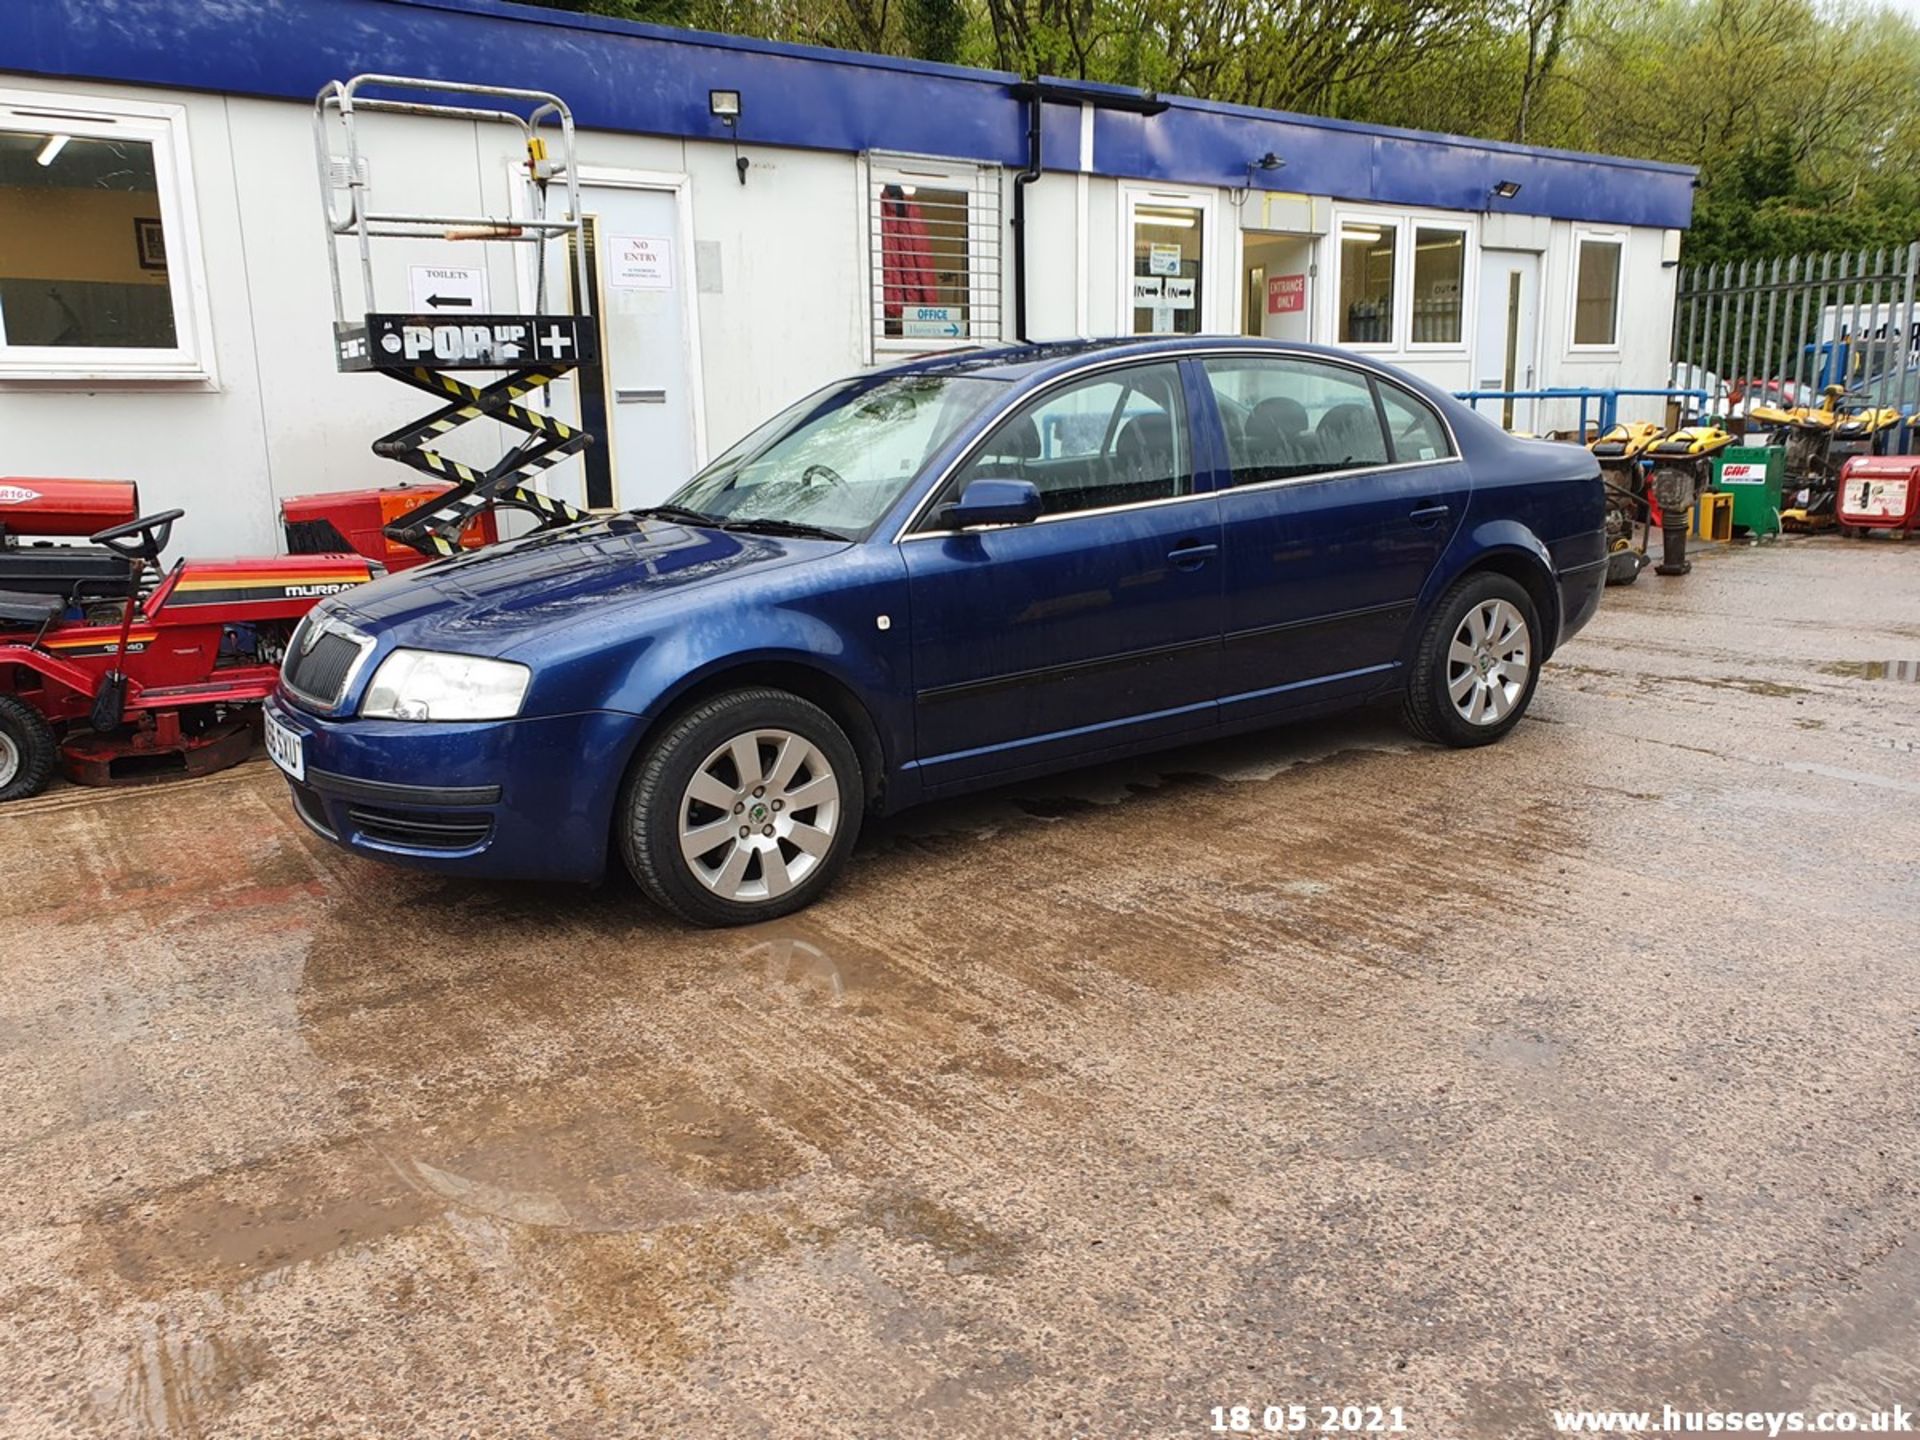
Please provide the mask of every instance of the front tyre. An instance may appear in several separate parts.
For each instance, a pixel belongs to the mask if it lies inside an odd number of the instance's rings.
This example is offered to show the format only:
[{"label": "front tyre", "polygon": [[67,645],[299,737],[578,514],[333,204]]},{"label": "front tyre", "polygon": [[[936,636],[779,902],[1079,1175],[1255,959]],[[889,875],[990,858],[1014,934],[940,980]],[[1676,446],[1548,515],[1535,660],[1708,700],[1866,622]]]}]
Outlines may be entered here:
[{"label": "front tyre", "polygon": [[1534,604],[1522,585],[1504,575],[1483,571],[1466,575],[1449,589],[1436,606],[1421,637],[1407,682],[1403,713],[1410,728],[1424,738],[1457,748],[1485,745],[1502,738],[1524,715],[1537,682],[1543,634]]},{"label": "front tyre", "polygon": [[0,802],[31,797],[44,789],[52,776],[58,759],[58,744],[52,729],[39,711],[12,696],[0,695]]},{"label": "front tyre", "polygon": [[786,915],[811,903],[828,888],[852,851],[862,819],[865,790],[857,753],[841,728],[819,706],[782,691],[756,688],[730,692],[699,703],[671,721],[633,766],[616,813],[618,838],[628,868],[649,898],[687,921],[708,927],[746,924]]}]

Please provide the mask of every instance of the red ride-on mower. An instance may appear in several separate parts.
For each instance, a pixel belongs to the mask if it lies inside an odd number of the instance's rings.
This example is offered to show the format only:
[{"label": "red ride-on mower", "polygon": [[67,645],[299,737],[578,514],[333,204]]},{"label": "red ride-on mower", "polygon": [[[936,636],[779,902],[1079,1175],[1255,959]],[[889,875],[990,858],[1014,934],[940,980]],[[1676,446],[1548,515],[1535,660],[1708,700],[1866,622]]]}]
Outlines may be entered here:
[{"label": "red ride-on mower", "polygon": [[[386,534],[388,527],[419,510],[423,504],[449,494],[455,488],[447,482],[430,482],[288,497],[280,505],[286,545],[291,554],[358,553],[396,571],[426,563],[435,556]],[[473,550],[499,541],[497,518],[491,510],[481,510],[466,521],[456,540],[460,549]]]},{"label": "red ride-on mower", "polygon": [[[279,663],[296,624],[319,599],[371,580],[382,568],[358,555],[305,555],[254,560],[180,561],[163,574],[158,562],[181,510],[139,517],[137,489],[127,481],[0,479],[0,802],[34,795],[46,785],[57,762],[80,783],[107,784],[162,772],[209,773],[245,759],[253,744],[257,705],[277,684]],[[90,536],[89,544],[51,543],[46,537]]]}]

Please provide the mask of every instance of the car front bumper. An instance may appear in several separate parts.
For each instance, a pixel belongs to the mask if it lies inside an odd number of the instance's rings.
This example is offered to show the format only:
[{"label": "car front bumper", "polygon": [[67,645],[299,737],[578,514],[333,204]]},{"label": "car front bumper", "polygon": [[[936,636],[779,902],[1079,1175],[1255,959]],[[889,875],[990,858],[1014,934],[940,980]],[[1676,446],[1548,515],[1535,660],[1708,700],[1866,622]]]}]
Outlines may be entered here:
[{"label": "car front bumper", "polygon": [[301,738],[305,780],[288,777],[295,811],[315,833],[358,854],[395,864],[478,877],[592,882],[604,873],[613,808],[641,721],[636,716],[604,711],[496,722],[442,723],[330,719],[311,714],[277,693],[265,702],[272,719]]}]

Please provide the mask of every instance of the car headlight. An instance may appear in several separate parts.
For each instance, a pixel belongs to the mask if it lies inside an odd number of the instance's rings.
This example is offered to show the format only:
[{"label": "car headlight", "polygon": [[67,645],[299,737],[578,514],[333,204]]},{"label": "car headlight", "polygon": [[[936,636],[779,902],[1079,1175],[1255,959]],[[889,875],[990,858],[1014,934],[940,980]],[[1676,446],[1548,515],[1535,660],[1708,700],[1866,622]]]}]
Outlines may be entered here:
[{"label": "car headlight", "polygon": [[397,649],[387,656],[376,671],[359,709],[362,717],[420,721],[466,721],[511,719],[518,714],[531,678],[530,668],[511,662],[419,650]]}]

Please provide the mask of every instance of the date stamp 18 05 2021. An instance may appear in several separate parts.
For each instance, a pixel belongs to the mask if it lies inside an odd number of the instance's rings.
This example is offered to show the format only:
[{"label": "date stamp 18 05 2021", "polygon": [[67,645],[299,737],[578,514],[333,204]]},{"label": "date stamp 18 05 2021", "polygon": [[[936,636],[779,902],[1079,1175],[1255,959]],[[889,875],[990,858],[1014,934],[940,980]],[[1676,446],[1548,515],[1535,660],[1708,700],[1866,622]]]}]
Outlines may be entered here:
[{"label": "date stamp 18 05 2021", "polygon": [[1403,1407],[1372,1404],[1327,1404],[1285,1403],[1260,1405],[1218,1405],[1211,1407],[1209,1430],[1216,1434],[1388,1435],[1409,1433]]}]

